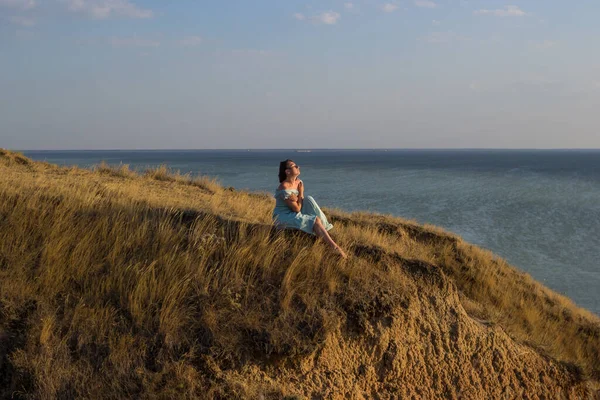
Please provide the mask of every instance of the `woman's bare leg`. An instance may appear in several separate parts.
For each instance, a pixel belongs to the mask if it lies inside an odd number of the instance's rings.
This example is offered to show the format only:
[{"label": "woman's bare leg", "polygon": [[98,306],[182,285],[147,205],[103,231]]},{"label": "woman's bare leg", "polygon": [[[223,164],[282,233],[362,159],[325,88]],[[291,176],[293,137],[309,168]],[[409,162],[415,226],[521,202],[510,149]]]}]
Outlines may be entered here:
[{"label": "woman's bare leg", "polygon": [[317,236],[322,238],[324,240],[335,249],[338,251],[343,258],[347,258],[347,256],[343,250],[338,246],[330,236],[328,232],[323,225],[319,217],[316,217],[314,225],[313,230]]}]

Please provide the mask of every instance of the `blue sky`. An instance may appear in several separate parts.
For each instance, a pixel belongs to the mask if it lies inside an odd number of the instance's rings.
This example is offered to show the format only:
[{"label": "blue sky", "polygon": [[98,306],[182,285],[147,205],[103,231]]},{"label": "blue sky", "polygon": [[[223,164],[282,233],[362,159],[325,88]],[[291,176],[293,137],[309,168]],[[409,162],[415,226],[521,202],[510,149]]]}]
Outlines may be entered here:
[{"label": "blue sky", "polygon": [[235,148],[600,148],[600,3],[596,0],[559,1],[431,0],[278,1],[116,0],[0,0],[0,147],[15,149],[166,149]]}]

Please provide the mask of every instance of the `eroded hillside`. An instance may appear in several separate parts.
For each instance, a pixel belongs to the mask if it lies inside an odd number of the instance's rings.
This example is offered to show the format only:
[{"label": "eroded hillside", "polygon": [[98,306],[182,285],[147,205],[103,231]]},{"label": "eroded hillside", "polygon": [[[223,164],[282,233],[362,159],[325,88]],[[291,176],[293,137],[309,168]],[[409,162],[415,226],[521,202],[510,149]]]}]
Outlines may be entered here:
[{"label": "eroded hillside", "polygon": [[19,154],[0,150],[0,397],[15,398],[357,398],[597,398],[600,375],[600,323],[597,317],[548,289],[495,256],[441,230],[389,216],[325,209],[335,226],[332,235],[353,256],[343,261],[320,242],[302,233],[274,231],[269,220],[274,203],[269,195],[225,189],[211,179],[182,176],[160,168],[137,174],[127,168],[102,165],[91,171],[34,162]]}]

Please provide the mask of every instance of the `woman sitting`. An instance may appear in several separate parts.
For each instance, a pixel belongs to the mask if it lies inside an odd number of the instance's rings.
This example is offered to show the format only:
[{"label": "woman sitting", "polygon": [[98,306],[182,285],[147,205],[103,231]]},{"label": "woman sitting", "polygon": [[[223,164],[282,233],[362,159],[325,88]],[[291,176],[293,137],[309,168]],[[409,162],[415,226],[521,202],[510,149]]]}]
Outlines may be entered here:
[{"label": "woman sitting", "polygon": [[304,186],[302,181],[298,179],[300,172],[299,166],[290,159],[280,162],[279,173],[279,178],[280,184],[275,193],[276,204],[273,214],[274,224],[281,227],[298,229],[310,234],[313,234],[323,239],[337,251],[343,258],[347,258],[345,253],[333,240],[327,231],[333,228],[312,196],[304,197]]}]

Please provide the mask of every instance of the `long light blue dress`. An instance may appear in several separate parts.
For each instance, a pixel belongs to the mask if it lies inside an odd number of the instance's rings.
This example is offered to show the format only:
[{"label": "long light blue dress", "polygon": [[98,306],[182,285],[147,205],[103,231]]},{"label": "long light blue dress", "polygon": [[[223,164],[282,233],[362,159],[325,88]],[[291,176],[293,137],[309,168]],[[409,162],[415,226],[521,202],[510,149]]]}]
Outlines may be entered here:
[{"label": "long light blue dress", "polygon": [[286,205],[285,201],[293,194],[298,195],[298,190],[292,189],[277,189],[274,195],[276,202],[275,208],[273,212],[273,219],[276,226],[285,228],[298,229],[310,234],[314,235],[313,228],[317,215],[328,232],[334,226],[329,222],[312,196],[305,196],[300,212],[294,212]]}]

